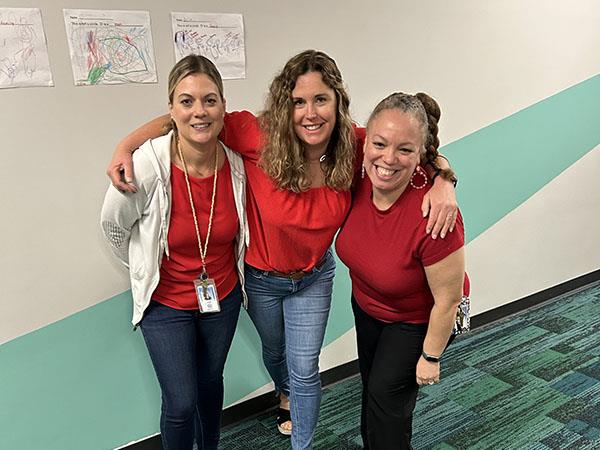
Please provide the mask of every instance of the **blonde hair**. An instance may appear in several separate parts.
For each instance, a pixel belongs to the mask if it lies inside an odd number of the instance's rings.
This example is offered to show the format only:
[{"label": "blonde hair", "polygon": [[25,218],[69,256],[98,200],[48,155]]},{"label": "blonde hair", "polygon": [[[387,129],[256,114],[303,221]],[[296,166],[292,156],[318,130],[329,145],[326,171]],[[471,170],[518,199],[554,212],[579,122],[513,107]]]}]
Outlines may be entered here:
[{"label": "blonde hair", "polygon": [[302,143],[295,133],[293,123],[293,103],[292,92],[299,76],[312,72],[320,73],[325,84],[335,92],[337,103],[336,123],[328,144],[325,160],[321,163],[325,176],[325,185],[336,190],[346,190],[350,188],[354,172],[355,146],[355,136],[349,111],[349,97],[344,87],[341,74],[334,60],[321,51],[307,50],[291,58],[272,82],[270,86],[265,109],[261,115],[261,125],[267,137],[259,164],[263,169],[277,184],[279,188],[299,192],[307,191],[311,185]]}]

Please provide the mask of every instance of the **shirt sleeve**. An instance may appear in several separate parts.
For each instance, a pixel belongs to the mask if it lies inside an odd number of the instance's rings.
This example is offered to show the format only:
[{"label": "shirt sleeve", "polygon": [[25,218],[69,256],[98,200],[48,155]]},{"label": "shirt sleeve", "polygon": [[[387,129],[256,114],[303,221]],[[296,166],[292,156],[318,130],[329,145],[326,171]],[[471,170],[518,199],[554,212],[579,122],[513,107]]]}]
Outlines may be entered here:
[{"label": "shirt sleeve", "polygon": [[235,112],[226,113],[224,120],[224,127],[220,137],[223,143],[246,159],[258,161],[260,155],[259,151],[262,145],[262,132],[257,117],[248,111],[239,111]]},{"label": "shirt sleeve", "polygon": [[[119,260],[127,267],[129,267],[129,245],[131,234],[131,230],[137,221],[141,218],[146,206],[147,200],[146,190],[144,184],[134,176],[134,181],[139,190],[135,193],[123,193],[110,184],[106,193],[101,212],[101,226],[105,240],[108,242],[112,251]],[[134,158],[139,158],[139,155],[134,155]]]},{"label": "shirt sleeve", "polygon": [[430,266],[440,261],[454,252],[464,246],[464,226],[462,216],[459,210],[454,231],[447,233],[445,238],[438,237],[436,240],[432,239],[430,234],[425,233],[426,220],[423,222],[420,228],[420,237],[416,251],[419,258],[421,259],[423,266]]}]

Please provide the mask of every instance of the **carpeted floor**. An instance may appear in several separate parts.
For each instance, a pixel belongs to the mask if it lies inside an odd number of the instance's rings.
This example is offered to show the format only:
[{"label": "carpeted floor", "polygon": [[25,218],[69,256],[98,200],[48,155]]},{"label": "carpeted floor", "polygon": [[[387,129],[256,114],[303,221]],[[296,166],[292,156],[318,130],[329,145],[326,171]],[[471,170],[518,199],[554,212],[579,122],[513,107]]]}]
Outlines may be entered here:
[{"label": "carpeted floor", "polygon": [[[461,449],[525,449],[529,450],[570,449],[600,449],[600,282],[478,329],[455,341],[444,356],[441,384],[421,388],[414,420],[413,446],[415,450],[428,449],[444,450]],[[360,380],[355,376],[325,389],[314,445],[315,450],[362,448],[359,430]],[[223,430],[220,448],[224,450],[270,450],[290,448],[289,439],[277,433],[272,412],[231,426]]]}]

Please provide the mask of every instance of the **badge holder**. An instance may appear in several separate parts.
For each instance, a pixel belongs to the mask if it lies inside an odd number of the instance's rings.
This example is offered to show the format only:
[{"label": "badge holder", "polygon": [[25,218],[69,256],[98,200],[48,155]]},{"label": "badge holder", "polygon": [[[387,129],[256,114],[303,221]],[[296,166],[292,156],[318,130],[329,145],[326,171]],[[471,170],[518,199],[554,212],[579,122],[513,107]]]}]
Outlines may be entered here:
[{"label": "badge holder", "polygon": [[198,279],[194,280],[195,290],[197,297],[200,313],[209,313],[220,312],[220,304],[214,279],[210,279],[204,271]]}]

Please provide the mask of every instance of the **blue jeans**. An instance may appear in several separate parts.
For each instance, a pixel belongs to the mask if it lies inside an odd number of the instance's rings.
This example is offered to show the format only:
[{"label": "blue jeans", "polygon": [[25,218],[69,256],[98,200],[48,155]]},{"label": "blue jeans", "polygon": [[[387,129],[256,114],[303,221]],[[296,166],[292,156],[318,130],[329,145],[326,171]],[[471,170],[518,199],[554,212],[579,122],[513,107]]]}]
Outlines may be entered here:
[{"label": "blue jeans", "polygon": [[277,390],[289,395],[291,404],[291,416],[293,424],[291,444],[294,450],[312,449],[312,441],[317,423],[321,398],[321,386],[318,362],[330,309],[335,263],[331,250],[327,250],[325,264],[319,269],[315,269],[300,280],[278,277],[247,265],[245,272],[246,291],[249,298],[248,312],[261,338],[264,363],[275,384]]},{"label": "blue jeans", "polygon": [[239,315],[242,295],[239,282],[232,292],[220,302],[221,312],[202,314],[198,311],[177,310],[153,301],[145,312],[140,326],[162,391],[162,405],[160,427],[163,446],[164,450],[192,450],[195,436],[199,450],[217,450],[220,434],[221,412],[223,404],[223,372],[226,359],[233,338]]}]

